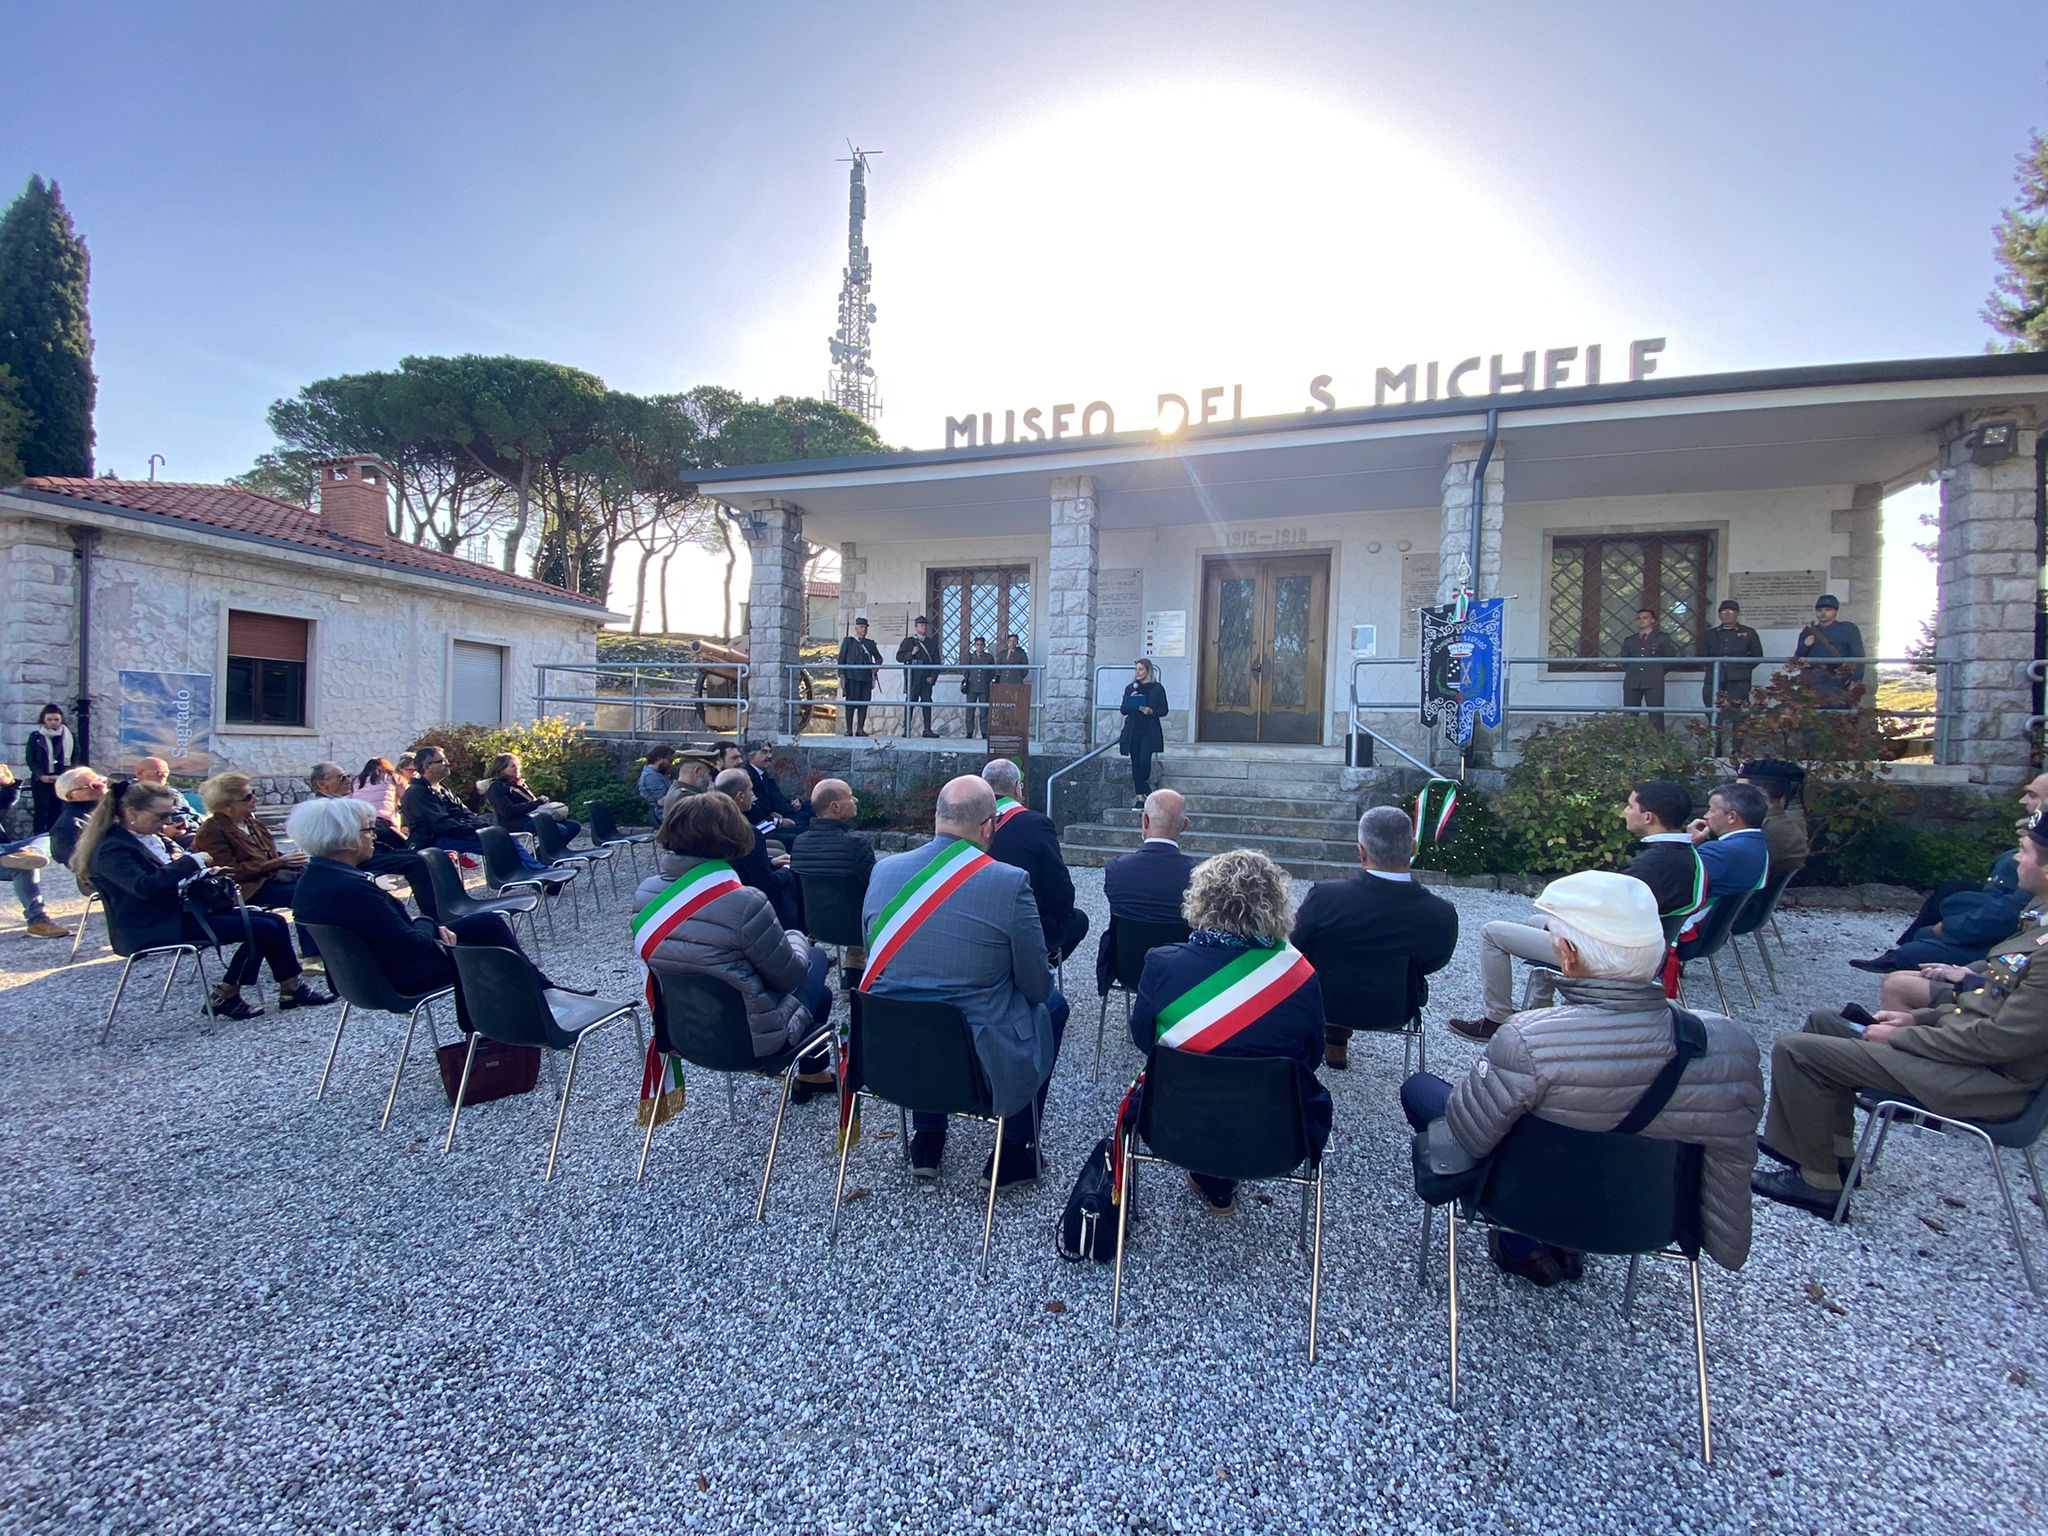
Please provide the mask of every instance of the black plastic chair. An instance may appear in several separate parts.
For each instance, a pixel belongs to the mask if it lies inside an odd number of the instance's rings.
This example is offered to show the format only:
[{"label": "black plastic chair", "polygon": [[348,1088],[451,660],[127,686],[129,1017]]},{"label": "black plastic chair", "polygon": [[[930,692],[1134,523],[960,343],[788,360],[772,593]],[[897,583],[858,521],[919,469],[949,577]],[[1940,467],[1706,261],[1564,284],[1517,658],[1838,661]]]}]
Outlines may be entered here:
[{"label": "black plastic chair", "polygon": [[566,1112],[583,1041],[598,1028],[627,1016],[639,1021],[639,1002],[618,1002],[545,988],[530,961],[513,951],[493,947],[458,946],[449,951],[457,968],[457,990],[466,1013],[475,1028],[470,1038],[443,1152],[451,1151],[479,1036],[507,1045],[570,1052],[570,1060],[559,1103],[544,1181],[551,1180]]},{"label": "black plastic chair", "polygon": [[[173,959],[159,996],[158,1011],[163,1011],[186,956],[193,960],[200,990],[200,1010],[203,1015],[211,1003],[211,985],[207,980],[204,955],[210,949],[226,971],[229,960],[220,950],[245,940],[248,935],[242,917],[244,904],[238,892],[234,911],[208,918],[221,940],[212,946],[185,942],[124,950],[115,935],[110,912],[106,915],[109,947],[125,961],[98,1040],[103,1046],[109,1038],[115,1015],[136,961],[160,955],[170,955]],[[256,982],[260,1008],[261,985]]]},{"label": "black plastic chair", "polygon": [[651,846],[654,836],[653,831],[629,834],[621,832],[609,803],[602,800],[586,801],[585,831],[591,846],[614,850],[624,850],[633,861],[637,873],[639,850]]},{"label": "black plastic chair", "polygon": [[421,1012],[426,1012],[431,1026],[431,1004],[453,995],[453,984],[410,996],[397,990],[366,942],[351,931],[331,924],[306,924],[323,958],[328,982],[343,1001],[337,1026],[316,1091],[316,1101],[323,1098],[342,1035],[354,1008],[406,1016],[408,1021],[378,1130],[387,1126]]},{"label": "black plastic chair", "polygon": [[66,964],[76,960],[85,932],[95,907],[102,904],[100,894],[95,890],[88,889],[83,892],[84,904],[73,937],[74,941]]},{"label": "black plastic chair", "polygon": [[[1458,1233],[1461,1221],[1499,1227],[1551,1245],[1591,1253],[1630,1256],[1622,1306],[1624,1318],[1632,1311],[1640,1259],[1645,1255],[1680,1257],[1690,1272],[1702,1460],[1711,1463],[1711,1431],[1700,1279],[1702,1151],[1698,1146],[1646,1136],[1572,1129],[1532,1115],[1523,1115],[1489,1158],[1477,1194],[1452,1203],[1449,1213],[1450,1406],[1457,1407],[1459,1348]],[[1425,1205],[1421,1244],[1426,1256],[1434,1207]]]},{"label": "black plastic chair", "polygon": [[1410,1056],[1419,1053],[1418,1070],[1427,1071],[1426,1037],[1419,1006],[1411,1006],[1410,997],[1421,989],[1408,956],[1397,954],[1349,954],[1339,952],[1316,967],[1322,994],[1326,1024],[1355,1031],[1398,1034],[1404,1039],[1403,1075],[1407,1075]]},{"label": "black plastic chair", "polygon": [[1988,1153],[2027,1283],[2036,1298],[2045,1294],[2027,1244],[1999,1150],[2004,1147],[2021,1149],[2032,1182],[2037,1203],[2048,1214],[2048,1197],[2037,1160],[2036,1147],[2048,1125],[2048,1084],[2043,1085],[2022,1113],[2005,1121],[1979,1121],[1941,1114],[1913,1100],[1859,1096],[1859,1104],[1870,1113],[1832,1218],[1838,1224],[1846,1218],[1850,1190],[1858,1188],[1864,1175],[1875,1166],[1891,1126],[1903,1116],[1907,1125],[1940,1124],[1975,1137]]},{"label": "black plastic chair", "polygon": [[[901,1140],[906,1163],[911,1159],[907,1114],[920,1111],[993,1123],[997,1126],[995,1150],[990,1166],[981,1274],[986,1279],[1004,1129],[965,1018],[954,1005],[875,996],[856,991],[851,997],[851,1015],[842,1092],[852,1094],[854,1111],[863,1093],[897,1106],[902,1122]],[[829,1239],[836,1244],[851,1138],[842,1144]]]},{"label": "black plastic chair", "polygon": [[864,950],[866,937],[861,920],[867,882],[865,878],[798,876],[804,916],[805,933],[816,943],[835,947],[839,952],[842,985],[847,984],[846,951],[850,949]]},{"label": "black plastic chair", "polygon": [[1187,941],[1191,931],[1185,922],[1140,922],[1113,916],[1113,975],[1110,989],[1101,999],[1094,1053],[1091,1065],[1091,1082],[1098,1080],[1105,1033],[1108,1002],[1112,992],[1122,996],[1127,1034],[1135,994],[1141,978],[1145,957],[1152,948],[1181,945]]},{"label": "black plastic chair", "polygon": [[[1709,900],[1705,916],[1693,936],[1676,942],[1674,947],[1679,965],[1679,988],[1681,1001],[1683,996],[1684,965],[1702,958],[1708,962],[1723,1014],[1732,1014],[1718,969],[1717,955],[1727,945],[1732,928],[1755,892],[1739,892]],[[1752,991],[1751,1002],[1754,1007],[1755,999]]]},{"label": "black plastic chair", "polygon": [[[566,887],[571,889],[572,909],[575,901],[573,886],[581,872],[580,868],[555,868],[536,870],[527,867],[509,833],[500,828],[484,827],[477,833],[483,850],[486,882],[500,895],[522,890],[553,897]],[[547,908],[551,932],[554,924],[553,911]]]},{"label": "black plastic chair", "polygon": [[[726,1078],[729,1121],[736,1117],[735,1082],[742,1075],[781,1080],[781,1093],[770,1139],[755,1213],[757,1222],[765,1220],[765,1202],[798,1059],[821,1043],[827,1044],[835,1077],[838,1069],[837,1037],[828,1026],[821,1026],[804,1042],[764,1059],[754,1053],[744,997],[732,985],[711,976],[655,974],[657,1006],[653,1012],[654,1044],[664,1063],[673,1056],[696,1068],[721,1074]],[[642,1179],[658,1116],[650,1114],[635,1181]]]},{"label": "black plastic chair", "polygon": [[[1135,1162],[1159,1162],[1220,1179],[1282,1181],[1303,1187],[1299,1247],[1309,1248],[1311,1197],[1313,1204],[1308,1350],[1310,1363],[1316,1361],[1322,1222],[1322,1174],[1320,1154],[1312,1149],[1303,1104],[1303,1075],[1296,1063],[1284,1057],[1224,1057],[1159,1046],[1151,1053],[1137,1123],[1126,1133],[1119,1192],[1118,1237],[1110,1323],[1118,1325]],[[1140,1153],[1139,1140],[1152,1150]]]},{"label": "black plastic chair", "polygon": [[1761,960],[1773,994],[1779,991],[1775,970],[1761,931],[1766,924],[1771,924],[1775,933],[1775,909],[1785,888],[1803,865],[1803,861],[1782,869],[1773,868],[1764,886],[1746,904],[1742,912],[1731,926],[1729,948],[1740,960],[1740,947],[1735,941],[1750,935]]},{"label": "black plastic chair", "polygon": [[475,915],[496,914],[504,916],[516,927],[516,917],[526,916],[536,955],[540,949],[540,938],[535,913],[542,899],[532,892],[479,898],[469,893],[453,855],[444,849],[430,848],[421,851],[440,922],[448,927],[458,920]]},{"label": "black plastic chair", "polygon": [[[533,834],[538,845],[539,857],[551,867],[564,868],[602,867],[609,871],[615,896],[618,888],[616,871],[610,868],[616,850],[598,847],[572,850],[567,836],[554,817],[536,814],[531,819]],[[594,907],[597,900],[597,889],[593,879],[591,890]]]}]

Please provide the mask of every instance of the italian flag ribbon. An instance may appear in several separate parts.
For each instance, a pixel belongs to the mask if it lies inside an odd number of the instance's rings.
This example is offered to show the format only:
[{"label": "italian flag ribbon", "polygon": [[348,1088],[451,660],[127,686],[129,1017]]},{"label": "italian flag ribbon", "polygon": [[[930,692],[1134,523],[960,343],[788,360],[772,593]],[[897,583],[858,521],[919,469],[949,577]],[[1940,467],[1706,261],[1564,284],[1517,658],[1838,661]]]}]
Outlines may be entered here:
[{"label": "italian flag ribbon", "polygon": [[1315,973],[1311,963],[1290,945],[1282,944],[1275,949],[1251,949],[1161,1009],[1157,1021],[1157,1044],[1198,1053],[1208,1052],[1253,1024],[1305,984]]},{"label": "italian flag ribbon", "polygon": [[907,941],[949,895],[980,870],[995,862],[970,842],[955,838],[914,875],[879,912],[869,933],[867,963],[859,986],[866,993]]},{"label": "italian flag ribbon", "polygon": [[[1441,843],[1456,807],[1458,792],[1457,781],[1441,778],[1432,778],[1425,783],[1416,798],[1413,816],[1415,849],[1419,853],[1424,843],[1425,827],[1429,828],[1427,841],[1432,845]],[[1433,826],[1430,821],[1429,806],[1440,794],[1442,798]]]},{"label": "italian flag ribbon", "polygon": [[[725,861],[707,860],[692,868],[633,918],[634,949],[651,1018],[659,1007],[658,993],[650,961],[656,949],[682,922],[727,893],[743,887],[733,867]],[[680,1060],[670,1059],[665,1064],[655,1040],[650,1039],[643,1071],[641,1116],[652,1115],[657,1122],[680,1110],[684,1083]]]},{"label": "italian flag ribbon", "polygon": [[1012,817],[1027,808],[1023,803],[1006,796],[998,796],[996,802],[996,815],[995,824],[998,829]]}]

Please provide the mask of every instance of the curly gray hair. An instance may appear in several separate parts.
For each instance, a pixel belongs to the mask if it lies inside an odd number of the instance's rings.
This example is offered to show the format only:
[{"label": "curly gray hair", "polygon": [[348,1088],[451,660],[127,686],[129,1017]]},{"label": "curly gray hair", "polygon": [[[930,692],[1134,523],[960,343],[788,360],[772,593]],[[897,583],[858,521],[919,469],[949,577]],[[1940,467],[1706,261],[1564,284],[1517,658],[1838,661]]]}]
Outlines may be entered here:
[{"label": "curly gray hair", "polygon": [[1212,857],[1195,870],[1183,902],[1183,916],[1189,926],[1277,944],[1286,940],[1291,932],[1293,915],[1289,877],[1266,855],[1254,849],[1234,849]]}]

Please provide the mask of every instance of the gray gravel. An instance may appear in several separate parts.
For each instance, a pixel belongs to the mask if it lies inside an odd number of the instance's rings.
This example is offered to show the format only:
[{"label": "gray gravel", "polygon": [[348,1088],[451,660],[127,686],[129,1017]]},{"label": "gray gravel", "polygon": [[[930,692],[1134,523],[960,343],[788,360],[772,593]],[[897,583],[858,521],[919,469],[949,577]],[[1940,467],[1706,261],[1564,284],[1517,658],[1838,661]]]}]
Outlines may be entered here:
[{"label": "gray gravel", "polygon": [[[693,1075],[690,1113],[658,1131],[647,1183],[634,1186],[636,1061],[629,1031],[587,1056],[554,1185],[540,1182],[553,1105],[545,1091],[469,1113],[453,1156],[439,1151],[448,1108],[422,1049],[386,1133],[374,1131],[399,1026],[378,1018],[350,1031],[325,1103],[311,1100],[332,1012],[221,1025],[133,1000],[105,1050],[92,1041],[116,974],[95,926],[78,965],[60,967],[67,945],[0,935],[0,1362],[0,1528],[47,1531],[1219,1531],[2018,1531],[2044,1528],[2044,1311],[2025,1296],[1981,1154],[1949,1138],[1901,1132],[1849,1230],[1765,1206],[1747,1269],[1706,1272],[1717,1465],[1697,1463],[1686,1291],[1676,1266],[1650,1274],[1632,1326],[1618,1318],[1621,1265],[1596,1260],[1584,1285],[1540,1294],[1468,1257],[1462,1410],[1446,1406],[1442,1223],[1427,1290],[1413,1283],[1416,1218],[1395,1096],[1399,1050],[1364,1039],[1331,1084],[1339,1104],[1327,1189],[1322,1362],[1304,1361],[1306,1290],[1288,1193],[1215,1219],[1166,1179],[1152,1179],[1117,1335],[1108,1330],[1109,1270],[1059,1262],[1050,1233],[1080,1153],[1108,1124],[1118,1086],[1086,1081],[1095,1007],[1082,974],[1048,1125],[1053,1178],[999,1200],[992,1280],[979,1284],[976,1188],[987,1132],[961,1128],[937,1191],[911,1188],[888,1115],[870,1116],[837,1251],[824,1242],[833,1168],[825,1106],[793,1109],[765,1228],[750,1213],[772,1106],[767,1087],[742,1084],[735,1124],[709,1075]],[[1876,946],[1897,916],[1798,912],[1783,921],[1794,959],[1754,1023],[1765,1038],[1820,1004],[1876,994],[1842,959]],[[623,902],[544,958],[570,979],[631,995]],[[1431,1006],[1432,1021],[1477,1008],[1477,925],[1526,910],[1522,897],[1457,891],[1468,938]],[[1432,1063],[1461,1071],[1477,1050],[1435,1027]],[[1101,924],[1100,874],[1076,871],[1082,898]],[[61,920],[78,910],[62,875],[48,882]]]}]

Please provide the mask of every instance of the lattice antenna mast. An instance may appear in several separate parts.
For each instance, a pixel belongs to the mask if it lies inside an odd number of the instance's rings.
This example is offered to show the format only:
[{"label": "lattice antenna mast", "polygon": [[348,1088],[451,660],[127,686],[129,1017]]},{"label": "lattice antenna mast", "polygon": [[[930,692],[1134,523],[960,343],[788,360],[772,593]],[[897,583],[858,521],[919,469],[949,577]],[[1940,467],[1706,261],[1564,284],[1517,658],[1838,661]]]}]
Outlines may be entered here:
[{"label": "lattice antenna mast", "polygon": [[870,157],[883,152],[862,150],[849,142],[850,160],[848,255],[839,301],[837,328],[828,346],[833,365],[824,397],[873,425],[882,407],[872,359],[871,328],[877,314],[871,299],[872,266],[864,231],[866,208],[866,174]]}]

